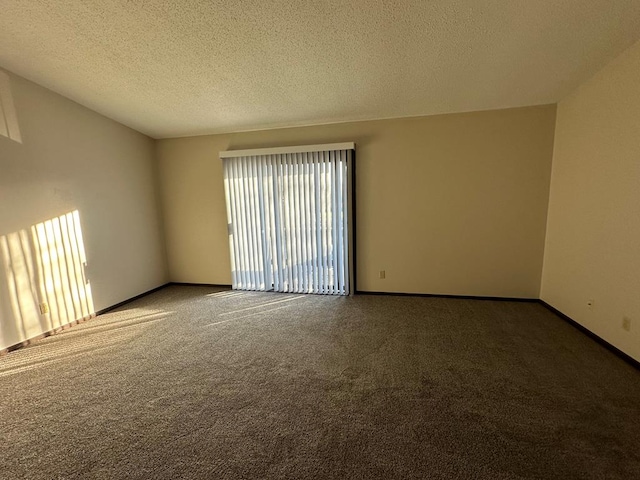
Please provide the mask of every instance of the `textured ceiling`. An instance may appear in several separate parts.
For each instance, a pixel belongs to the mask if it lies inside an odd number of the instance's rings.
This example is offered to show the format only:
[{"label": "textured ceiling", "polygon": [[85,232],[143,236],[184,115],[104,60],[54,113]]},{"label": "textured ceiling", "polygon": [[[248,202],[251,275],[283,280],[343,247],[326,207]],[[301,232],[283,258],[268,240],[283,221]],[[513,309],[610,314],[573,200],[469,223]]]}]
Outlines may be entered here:
[{"label": "textured ceiling", "polygon": [[557,101],[640,37],[640,0],[202,0],[198,1],[124,0],[0,0],[0,65],[133,128],[156,138],[343,121],[470,111],[550,103]]}]

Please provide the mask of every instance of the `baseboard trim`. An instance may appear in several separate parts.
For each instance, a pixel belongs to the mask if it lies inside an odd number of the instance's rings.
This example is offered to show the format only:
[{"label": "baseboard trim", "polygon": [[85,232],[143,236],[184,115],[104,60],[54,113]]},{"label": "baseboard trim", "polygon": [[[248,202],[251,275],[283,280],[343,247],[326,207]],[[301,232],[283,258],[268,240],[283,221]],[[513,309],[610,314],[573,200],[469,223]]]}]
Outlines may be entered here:
[{"label": "baseboard trim", "polygon": [[94,318],[99,315],[103,314],[120,307],[133,301],[162,289],[169,285],[168,283],[162,285],[133,297],[106,308],[100,310],[94,313],[79,319],[74,320],[66,324],[59,326],[54,329],[40,334],[23,341],[0,350],[0,357],[11,352],[33,344],[42,339],[56,334],[60,332],[68,329],[78,324]]},{"label": "baseboard trim", "polygon": [[462,295],[442,294],[415,293],[393,292],[355,291],[355,295],[368,295],[391,296],[438,298],[459,299],[476,300],[505,301],[533,303],[540,301],[536,298],[507,297],[485,296]]},{"label": "baseboard trim", "polygon": [[209,287],[222,288],[232,289],[232,285],[228,284],[218,284],[200,283],[178,282],[169,282],[169,284],[167,285],[184,286]]},{"label": "baseboard trim", "polygon": [[96,314],[91,314],[72,321],[48,331],[42,333],[23,341],[0,350],[0,356],[6,355],[10,352],[29,346],[45,338],[49,337],[66,330],[74,326],[87,321],[96,317]]},{"label": "baseboard trim", "polygon": [[107,307],[96,312],[96,315],[101,315],[111,311],[134,301],[153,293],[162,289],[172,284],[169,282],[142,293],[111,306]]},{"label": "baseboard trim", "polygon": [[544,301],[540,299],[537,301],[544,307],[578,330],[592,339],[640,371],[640,362],[619,349],[579,323],[570,317]]},{"label": "baseboard trim", "polygon": [[[640,370],[640,362],[627,354],[602,338],[570,317],[541,299],[530,298],[481,296],[438,294],[391,292],[355,291],[356,295],[398,296],[407,297],[441,298],[456,299],[502,301],[533,303],[538,303],[578,330],[592,339],[635,368]],[[169,282],[106,308],[99,310],[94,314],[84,318],[76,320],[50,331],[43,333],[19,343],[0,350],[0,356],[29,345],[41,339],[52,335],[95,317],[111,311],[165,288],[169,286],[192,286],[226,288],[231,289],[231,285],[225,284],[211,284],[176,282]]]}]

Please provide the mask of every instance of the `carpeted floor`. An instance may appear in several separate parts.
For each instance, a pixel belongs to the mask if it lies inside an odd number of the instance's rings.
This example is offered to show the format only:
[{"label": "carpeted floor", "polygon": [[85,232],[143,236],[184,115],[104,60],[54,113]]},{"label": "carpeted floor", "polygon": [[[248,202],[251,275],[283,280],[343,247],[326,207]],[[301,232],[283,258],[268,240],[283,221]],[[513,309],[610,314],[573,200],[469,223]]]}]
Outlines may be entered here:
[{"label": "carpeted floor", "polygon": [[108,314],[0,358],[0,478],[60,478],[349,479],[520,479],[640,479],[640,372],[535,303],[385,296],[360,296],[348,298],[222,291],[211,288],[171,286]]}]

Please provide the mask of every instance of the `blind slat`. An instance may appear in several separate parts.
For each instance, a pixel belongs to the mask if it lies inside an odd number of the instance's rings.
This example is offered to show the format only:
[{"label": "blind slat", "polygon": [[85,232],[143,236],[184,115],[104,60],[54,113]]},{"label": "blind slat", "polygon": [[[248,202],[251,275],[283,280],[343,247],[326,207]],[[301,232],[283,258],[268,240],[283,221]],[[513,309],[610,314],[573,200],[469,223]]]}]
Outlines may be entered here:
[{"label": "blind slat", "polygon": [[314,227],[316,243],[315,255],[314,259],[315,271],[314,273],[315,283],[314,293],[322,293],[321,285],[322,283],[322,249],[321,224],[322,220],[321,211],[321,199],[320,194],[321,190],[320,173],[320,154],[314,153],[313,169],[314,171]]},{"label": "blind slat", "polygon": [[342,183],[344,180],[342,172],[342,168],[344,164],[344,151],[340,151],[339,154],[338,163],[336,167],[337,177],[337,184],[336,188],[337,200],[336,215],[337,235],[339,239],[337,246],[339,251],[337,252],[338,258],[338,270],[337,275],[338,289],[341,294],[344,294],[344,270],[343,245],[342,214],[344,210],[343,205],[343,196]]},{"label": "blind slat", "polygon": [[241,168],[241,164],[234,162],[229,162],[232,166],[235,200],[234,198],[236,215],[235,220],[231,220],[236,226],[235,230],[237,235],[238,256],[239,264],[239,274],[242,282],[239,288],[248,289],[248,269],[246,257],[247,253],[246,248],[242,248],[246,241],[244,220],[246,217],[243,212],[240,198],[243,190],[241,181],[242,177]]},{"label": "blind slat", "polygon": [[338,275],[337,254],[338,250],[337,241],[337,217],[339,213],[337,209],[336,179],[337,165],[337,157],[336,152],[329,152],[332,159],[330,170],[331,174],[331,243],[332,275],[331,284],[333,294],[339,293],[337,282]]},{"label": "blind slat", "polygon": [[296,262],[295,260],[295,271],[296,275],[295,290],[298,293],[302,292],[303,279],[303,275],[301,266],[302,262],[302,243],[300,219],[300,212],[301,208],[299,200],[299,169],[298,160],[295,154],[291,154],[290,158],[292,169],[292,190],[293,218],[294,245]]},{"label": "blind slat", "polygon": [[295,260],[293,248],[293,241],[291,215],[290,174],[291,176],[290,168],[287,155],[283,155],[283,166],[284,170],[283,181],[283,191],[284,193],[283,206],[285,210],[285,221],[282,226],[285,228],[287,238],[286,255],[287,286],[285,291],[294,291],[294,276],[293,265],[295,265]]},{"label": "blind slat", "polygon": [[323,293],[330,293],[329,288],[329,233],[328,229],[329,225],[329,217],[328,219],[329,212],[328,205],[329,201],[328,170],[328,152],[323,152],[323,159],[322,163],[323,171],[323,206],[322,204],[323,228],[323,282],[322,280]]}]

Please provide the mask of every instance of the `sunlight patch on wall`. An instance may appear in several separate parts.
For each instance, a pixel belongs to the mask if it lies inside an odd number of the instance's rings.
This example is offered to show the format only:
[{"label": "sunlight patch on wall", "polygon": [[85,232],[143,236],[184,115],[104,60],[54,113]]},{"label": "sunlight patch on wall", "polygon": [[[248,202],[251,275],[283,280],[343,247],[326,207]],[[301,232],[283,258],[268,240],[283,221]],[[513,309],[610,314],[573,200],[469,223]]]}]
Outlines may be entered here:
[{"label": "sunlight patch on wall", "polygon": [[[0,257],[2,261],[6,278],[6,291],[13,318],[20,321],[15,326],[21,338],[29,338],[41,334],[49,319],[41,318],[39,322],[26,322],[22,319],[29,318],[36,319],[40,316],[38,302],[39,297],[37,285],[34,281],[34,270],[33,251],[29,234],[26,229],[0,237]],[[0,334],[0,341],[4,336],[4,324]]]},{"label": "sunlight patch on wall", "polygon": [[0,135],[4,136],[17,142],[22,143],[21,135],[18,123],[16,111],[10,86],[10,77],[4,72],[0,70]]},{"label": "sunlight patch on wall", "polygon": [[0,237],[0,277],[0,300],[4,305],[0,311],[0,349],[22,342],[34,337],[57,329],[72,322],[89,318],[95,314],[90,283],[85,276],[86,258],[78,210]]}]

